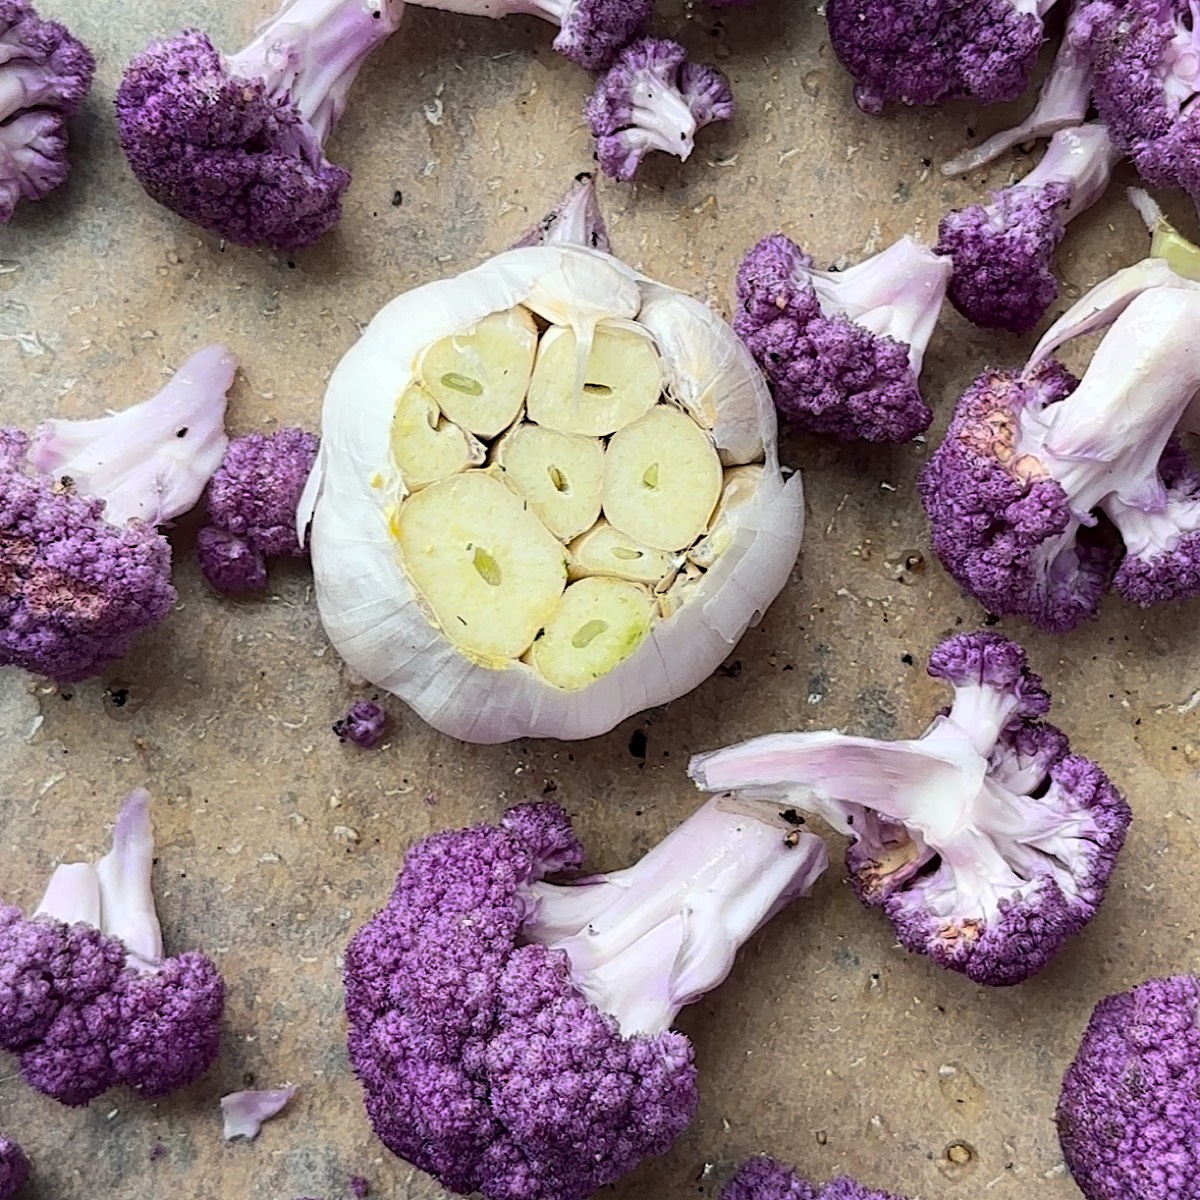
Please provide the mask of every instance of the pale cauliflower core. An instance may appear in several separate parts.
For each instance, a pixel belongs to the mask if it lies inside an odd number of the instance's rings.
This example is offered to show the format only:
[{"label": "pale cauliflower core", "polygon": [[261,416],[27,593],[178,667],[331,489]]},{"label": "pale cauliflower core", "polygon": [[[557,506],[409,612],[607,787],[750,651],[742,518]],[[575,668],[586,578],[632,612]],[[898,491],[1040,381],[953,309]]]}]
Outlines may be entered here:
[{"label": "pale cauliflower core", "polygon": [[568,692],[586,688],[633,654],[658,621],[668,620],[699,591],[697,586],[730,546],[729,512],[753,499],[764,469],[761,461],[724,470],[710,429],[668,394],[654,337],[633,320],[600,321],[589,340],[570,328],[550,325],[519,305],[425,347],[394,405],[390,450],[405,493],[391,514],[390,526],[402,567],[421,600],[427,619],[473,662],[499,671],[521,661],[551,685]]}]

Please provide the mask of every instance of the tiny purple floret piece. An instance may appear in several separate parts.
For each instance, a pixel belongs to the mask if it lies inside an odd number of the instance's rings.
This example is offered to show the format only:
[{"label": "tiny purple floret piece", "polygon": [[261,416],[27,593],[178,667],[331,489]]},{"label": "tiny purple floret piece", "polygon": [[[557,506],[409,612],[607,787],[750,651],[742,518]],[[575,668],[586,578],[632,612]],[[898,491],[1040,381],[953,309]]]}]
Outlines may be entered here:
[{"label": "tiny purple floret piece", "polygon": [[1043,18],[1055,0],[827,0],[826,14],[833,50],[855,81],[855,101],[865,113],[879,113],[887,101],[915,105],[936,105],[955,98],[971,98],[986,104],[1015,100],[1025,91],[1044,37]]},{"label": "tiny purple floret piece", "polygon": [[63,183],[69,172],[66,122],[78,111],[92,83],[96,63],[90,51],[59,23],[41,19],[27,0],[0,0],[0,225],[10,222],[19,199],[39,200]]},{"label": "tiny purple floret piece", "polygon": [[[1200,477],[1174,436],[1200,427],[1193,398],[1200,387],[1200,361],[1194,352],[1200,294],[1176,278],[1176,286],[1151,287],[1131,299],[1112,323],[1080,383],[1053,358],[1038,352],[1024,372],[992,371],[980,376],[961,398],[946,436],[920,477],[921,495],[932,526],[933,547],[952,576],[991,613],[1018,615],[1051,632],[1066,632],[1094,615],[1117,561],[1112,539],[1099,535],[1098,518],[1103,514],[1125,542],[1115,582],[1124,597],[1142,606],[1200,594]],[[1054,345],[1104,324],[1089,293],[1045,337]]]},{"label": "tiny purple floret piece", "polygon": [[869,1188],[843,1175],[822,1186],[813,1184],[802,1178],[789,1167],[768,1156],[758,1156],[746,1160],[722,1190],[719,1200],[907,1200],[902,1196]]},{"label": "tiny purple floret piece", "polygon": [[623,183],[632,180],[647,154],[658,149],[686,161],[692,152],[696,130],[710,123],[732,119],[735,104],[728,80],[717,68],[688,63],[685,48],[671,40],[643,38],[627,46],[599,81],[584,110],[597,142],[597,157],[603,171]]},{"label": "tiny purple floret piece", "polygon": [[253,433],[233,440],[209,485],[207,504],[210,524],[198,533],[198,553],[202,574],[216,590],[226,594],[261,590],[267,585],[267,557],[302,557],[307,549],[296,538],[296,508],[316,458],[319,442],[317,436],[297,428],[283,428],[272,434]]},{"label": "tiny purple floret piece", "polygon": [[388,718],[385,710],[376,703],[368,701],[359,701],[352,705],[346,715],[336,720],[331,728],[340,741],[344,742],[348,741],[363,748],[373,748],[382,740],[386,732]]},{"label": "tiny purple floret piece", "polygon": [[930,425],[932,414],[920,396],[919,379],[924,353],[938,318],[952,271],[952,263],[909,237],[903,237],[886,250],[844,271],[820,271],[806,252],[783,234],[775,234],[760,241],[744,258],[737,274],[737,306],[733,326],[767,377],[779,414],[796,429],[851,440],[897,443],[913,439]]},{"label": "tiny purple floret piece", "polygon": [[357,1200],[364,1200],[369,1195],[370,1189],[368,1180],[365,1177],[356,1175],[351,1177],[349,1181],[349,1187],[352,1194]]},{"label": "tiny purple floret piece", "polygon": [[21,1076],[31,1086],[65,1105],[82,1106],[121,1083],[148,1098],[158,1098],[194,1081],[208,1069],[218,1053],[225,984],[210,958],[194,951],[166,958],[150,882],[154,853],[148,792],[132,792],[117,818],[111,851],[94,865],[64,864],[55,869],[38,910],[28,919],[17,908],[0,905],[0,1049],[19,1056]]},{"label": "tiny purple floret piece", "polygon": [[999,634],[985,631],[955,636],[933,650],[928,672],[954,688],[954,702],[919,738],[891,742],[830,732],[769,735],[693,758],[688,770],[701,789],[739,792],[747,802],[771,802],[810,812],[853,840],[846,857],[852,883],[864,904],[883,908],[903,946],[986,985],[1015,985],[1041,970],[1067,941],[1093,918],[1103,898],[1131,819],[1129,806],[1096,763],[1070,752],[1067,736],[1041,719],[1050,701],[1041,679],[1029,670],[1023,648]]},{"label": "tiny purple floret piece", "polygon": [[1150,980],[1131,990],[1102,1000],[1093,1012],[1076,1056],[1065,1075],[1055,1116],[1064,1160],[1086,1200],[1194,1200],[1200,1178],[1200,980],[1192,975]]},{"label": "tiny purple floret piece", "polygon": [[1053,137],[1040,164],[1017,184],[991,194],[991,202],[952,212],[941,220],[936,253],[949,256],[955,264],[947,295],[957,310],[976,325],[1020,334],[1034,328],[1057,297],[1060,285],[1054,271],[1054,253],[1065,232],[1066,224],[1095,203],[1105,191],[1119,155],[1103,125],[1093,124],[1058,131]]},{"label": "tiny purple floret piece", "polygon": [[29,1163],[19,1144],[0,1133],[0,1200],[11,1200],[28,1179],[30,1171]]},{"label": "tiny purple floret piece", "polygon": [[127,68],[116,96],[119,138],[134,174],[155,200],[192,222],[238,244],[293,251],[310,245],[337,224],[350,173],[326,160],[323,145],[342,114],[354,79],[369,55],[398,28],[403,5],[397,0],[290,0],[239,54],[220,54],[203,32],[191,28],[142,52]]},{"label": "tiny purple floret piece", "polygon": [[410,849],[389,904],[355,935],[347,950],[345,978],[351,1064],[364,1087],[368,1116],[384,1144],[457,1193],[479,1192],[489,1200],[584,1200],[633,1169],[645,1157],[665,1153],[694,1117],[698,1101],[693,1050],[687,1038],[669,1028],[678,1010],[723,980],[741,943],[790,900],[807,892],[826,864],[821,841],[772,817],[711,800],[632,868],[561,885],[544,882],[547,875],[579,869],[584,854],[564,810],[552,803],[518,805],[493,824],[435,834]]}]

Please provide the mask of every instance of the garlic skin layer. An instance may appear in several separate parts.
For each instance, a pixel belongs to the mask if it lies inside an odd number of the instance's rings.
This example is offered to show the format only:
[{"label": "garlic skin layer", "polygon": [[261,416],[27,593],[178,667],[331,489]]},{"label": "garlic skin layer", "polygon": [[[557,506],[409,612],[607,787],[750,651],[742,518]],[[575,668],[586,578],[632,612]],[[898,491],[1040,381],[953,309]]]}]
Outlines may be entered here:
[{"label": "garlic skin layer", "polygon": [[[798,472],[785,480],[778,465],[775,410],[761,374],[731,329],[706,306],[599,251],[563,244],[509,250],[456,277],[422,286],[393,300],[378,313],[332,374],[323,406],[321,450],[297,512],[298,529],[309,528],[318,609],[330,641],[352,670],[404,700],[434,728],[464,741],[491,744],[528,736],[578,739],[601,735],[630,715],[678,698],[706,680],[779,593],[793,569],[804,530],[803,492]],[[684,412],[700,427],[712,448],[690,447],[703,497],[688,496],[694,511],[671,514],[697,540],[679,549],[679,537],[616,529],[624,496],[594,524],[591,541],[563,516],[561,561],[539,568],[524,551],[507,557],[493,544],[474,547],[470,531],[502,529],[504,504],[475,521],[430,520],[439,495],[476,494],[496,500],[493,484],[505,484],[504,447],[535,418],[523,403],[512,424],[492,438],[486,466],[477,450],[464,457],[462,472],[432,485],[425,477],[408,483],[392,447],[399,403],[411,386],[477,391],[458,361],[432,387],[421,365],[447,362],[444,339],[461,337],[470,356],[481,343],[475,329],[524,328],[524,313],[532,314],[554,357],[544,353],[537,402],[565,444],[587,425],[573,402],[611,404],[597,428],[622,427],[599,444],[636,440],[638,419],[665,430]],[[450,632],[459,595],[473,620],[482,612],[478,579],[459,589],[448,574],[439,577],[435,596],[416,582],[428,566],[409,566],[404,555],[437,554],[438,529],[465,529],[453,555],[453,571],[475,571],[512,605],[507,566],[540,573],[529,602],[550,613],[549,570],[561,595],[538,635],[522,655],[525,615],[495,609],[496,636],[479,636],[466,648]],[[624,329],[657,354],[662,397],[647,411],[643,395],[624,409],[603,387],[588,380],[591,362],[628,363],[606,343]],[[594,488],[593,451],[582,452],[550,477],[558,486],[586,477]],[[658,484],[657,463],[646,465],[618,445],[623,472],[636,470],[647,489]],[[523,340],[499,353],[505,368],[529,357]],[[409,496],[425,499],[410,519],[404,508]],[[429,439],[450,418],[429,416]],[[554,368],[559,398],[549,395],[546,372]],[[672,544],[668,551],[645,543],[647,538]],[[501,646],[511,658],[478,650]],[[576,612],[583,625],[566,627]]]}]

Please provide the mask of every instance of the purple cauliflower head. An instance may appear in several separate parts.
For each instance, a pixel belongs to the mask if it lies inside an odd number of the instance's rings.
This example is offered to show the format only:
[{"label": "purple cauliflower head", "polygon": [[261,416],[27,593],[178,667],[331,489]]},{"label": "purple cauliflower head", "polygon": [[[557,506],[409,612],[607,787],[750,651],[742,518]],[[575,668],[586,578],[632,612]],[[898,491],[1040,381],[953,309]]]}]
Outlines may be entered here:
[{"label": "purple cauliflower head", "polygon": [[597,140],[597,158],[604,172],[616,180],[631,181],[647,154],[657,149],[686,161],[694,148],[694,133],[704,125],[733,118],[734,102],[727,78],[715,68],[688,63],[685,48],[671,40],[643,38],[626,46],[606,73],[600,77],[584,113]]},{"label": "purple cauliflower head", "polygon": [[1090,921],[1102,900],[1131,818],[1128,805],[1097,764],[1070,752],[1065,734],[1040,720],[1050,701],[1040,679],[1029,671],[1023,649],[997,633],[957,635],[933,651],[929,671],[954,687],[954,703],[917,739],[890,742],[826,732],[770,735],[694,758],[688,771],[705,791],[736,791],[749,800],[771,800],[814,813],[852,839],[846,860],[856,892],[866,905],[882,907],[903,946],[986,985],[1014,985],[1041,970],[1067,939]]},{"label": "purple cauliflower head", "polygon": [[1066,224],[1097,201],[1107,186],[1118,155],[1102,124],[1059,130],[1038,167],[1018,183],[992,194],[991,202],[948,214],[941,222],[936,253],[951,257],[954,267],[947,295],[957,310],[977,325],[1022,334],[1036,325],[1059,294],[1054,268],[1054,253],[1065,232]]},{"label": "purple cauliflower head", "polygon": [[27,0],[0,0],[0,225],[10,222],[19,199],[38,200],[63,183],[69,172],[66,121],[77,113],[91,85],[96,64],[90,51],[57,22],[42,20]]},{"label": "purple cauliflower head", "polygon": [[192,356],[154,398],[117,413],[90,421],[49,420],[40,426],[32,442],[20,430],[0,429],[0,665],[10,665],[66,683],[96,675],[128,652],[139,634],[159,623],[175,604],[169,543],[153,527],[191,509],[225,450],[224,413],[237,361],[221,346],[211,346]]},{"label": "purple cauliflower head", "polygon": [[828,0],[826,14],[833,50],[855,81],[855,101],[864,112],[879,113],[887,101],[931,106],[962,97],[988,104],[1014,100],[1025,91],[1044,38],[1043,18],[1055,0],[1028,3],[1013,0]]},{"label": "purple cauliflower head", "polygon": [[154,528],[136,523],[121,529],[104,519],[104,500],[76,495],[71,483],[28,473],[25,462],[28,440],[19,430],[0,430],[0,665],[10,665],[66,683],[93,676],[128,653],[138,635],[159,623],[175,604],[176,594],[171,582],[171,546]]},{"label": "purple cauliflower head", "polygon": [[28,1179],[30,1171],[28,1160],[18,1144],[0,1133],[0,1200],[11,1200]]},{"label": "purple cauliflower head", "polygon": [[1055,1116],[1064,1159],[1086,1200],[1196,1200],[1200,1178],[1200,980],[1191,975],[1149,980],[1134,989],[1102,1000],[1093,1013],[1076,1056],[1065,1075]]},{"label": "purple cauliflower head", "polygon": [[810,256],[783,234],[762,239],[743,259],[737,275],[737,307],[733,326],[765,374],[781,416],[796,428],[809,432],[877,442],[909,441],[928,427],[933,416],[919,394],[919,376],[924,353],[938,317],[952,269],[950,262],[906,236],[875,257],[841,272],[817,271]]},{"label": "purple cauliflower head", "polygon": [[364,1088],[368,1116],[385,1145],[461,1194],[477,1191],[490,1200],[581,1200],[625,1174],[646,1156],[664,1153],[691,1120],[698,1102],[692,1046],[669,1027],[679,1009],[723,980],[742,941],[792,898],[805,894],[826,863],[819,838],[710,802],[633,867],[569,884],[546,884],[546,875],[578,869],[584,854],[564,811],[553,803],[528,804],[509,810],[498,824],[436,834],[410,849],[389,904],[355,935],[347,951],[345,979],[351,1063]]},{"label": "purple cauliflower head", "polygon": [[1048,354],[1066,338],[1104,324],[1090,293],[1051,330],[1023,373],[996,370],[982,375],[961,398],[946,436],[920,476],[920,491],[932,528],[933,549],[958,583],[992,613],[1019,615],[1046,630],[1063,633],[1094,614],[1117,559],[1117,550],[1097,522],[1102,514],[1126,544],[1118,574],[1123,595],[1143,605],[1200,593],[1200,519],[1195,472],[1172,435],[1191,429],[1190,402],[1200,384],[1200,368],[1190,351],[1200,310],[1200,293],[1181,286],[1153,287],[1129,300],[1105,336],[1081,383]]},{"label": "purple cauliflower head", "polygon": [[839,1177],[822,1186],[812,1184],[799,1176],[789,1167],[768,1156],[758,1156],[746,1160],[722,1190],[719,1200],[907,1200],[903,1197],[869,1188],[846,1176]]},{"label": "purple cauliflower head", "polygon": [[1086,20],[1093,62],[1092,89],[1096,109],[1118,146],[1132,157],[1142,177],[1151,184],[1184,188],[1200,205],[1200,110],[1195,102],[1200,90],[1200,6],[1190,0],[1094,0],[1081,6],[1081,16]]},{"label": "purple cauliflower head", "polygon": [[57,867],[38,910],[28,919],[16,908],[0,905],[0,1048],[19,1056],[22,1077],[34,1088],[69,1106],[84,1105],[120,1083],[150,1098],[162,1096],[197,1079],[217,1057],[225,984],[210,958],[195,952],[165,957],[150,881],[154,850],[147,792],[135,791],[126,802],[114,828],[112,850],[94,866],[71,864]]},{"label": "purple cauliflower head", "polygon": [[146,49],[127,68],[115,98],[121,144],[134,174],[153,198],[176,213],[234,243],[291,251],[310,245],[337,224],[350,173],[326,160],[322,145],[343,112],[351,86],[366,58],[398,27],[402,6],[394,0],[289,0],[241,53],[223,56],[202,31],[190,29]]},{"label": "purple cauliflower head", "polygon": [[227,593],[260,590],[267,585],[266,558],[284,556],[301,557],[307,552],[296,537],[296,508],[320,446],[317,436],[297,428],[285,428],[269,435],[255,433],[233,440],[209,484],[207,505],[210,524],[198,532],[198,555],[203,574],[218,591]]}]

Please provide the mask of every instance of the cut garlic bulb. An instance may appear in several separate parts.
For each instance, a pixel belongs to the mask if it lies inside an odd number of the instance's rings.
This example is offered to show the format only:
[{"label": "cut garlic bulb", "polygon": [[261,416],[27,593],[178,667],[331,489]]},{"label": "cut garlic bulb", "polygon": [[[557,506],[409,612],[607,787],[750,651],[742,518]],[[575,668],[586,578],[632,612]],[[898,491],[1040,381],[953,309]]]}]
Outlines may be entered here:
[{"label": "cut garlic bulb", "polygon": [[[332,374],[323,409],[321,450],[297,514],[301,530],[309,525],[317,600],[329,640],[356,673],[401,697],[436,728],[463,740],[492,743],[528,736],[587,738],[603,733],[627,716],[682,696],[709,676],[789,579],[804,528],[800,476],[784,480],[777,461],[775,413],[760,373],[732,331],[709,309],[593,249],[548,244],[508,251],[459,276],[402,295],[381,310]],[[480,444],[486,444],[489,466],[480,470]]]}]

